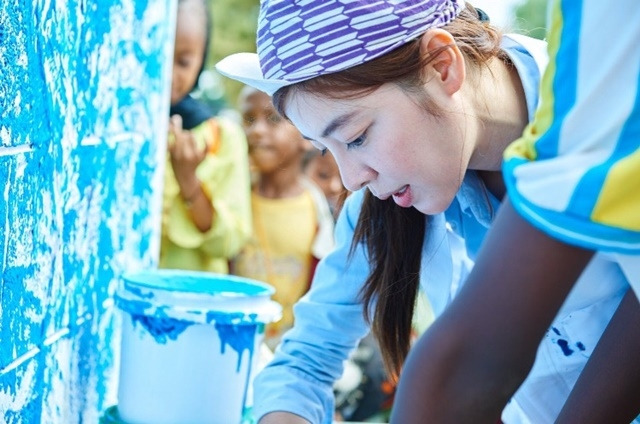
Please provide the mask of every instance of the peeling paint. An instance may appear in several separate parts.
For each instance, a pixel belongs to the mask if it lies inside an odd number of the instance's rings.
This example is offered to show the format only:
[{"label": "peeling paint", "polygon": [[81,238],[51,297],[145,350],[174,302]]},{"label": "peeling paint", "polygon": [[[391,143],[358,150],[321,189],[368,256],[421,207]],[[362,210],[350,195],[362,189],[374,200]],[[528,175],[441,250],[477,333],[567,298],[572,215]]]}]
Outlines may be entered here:
[{"label": "peeling paint", "polygon": [[85,0],[4,0],[0,13],[0,202],[0,423],[46,423],[97,422],[103,410],[115,402],[118,359],[118,320],[112,298],[120,274],[125,271],[156,266],[158,253],[162,174],[165,161],[166,125],[168,90],[176,0],[107,0],[90,4]]}]

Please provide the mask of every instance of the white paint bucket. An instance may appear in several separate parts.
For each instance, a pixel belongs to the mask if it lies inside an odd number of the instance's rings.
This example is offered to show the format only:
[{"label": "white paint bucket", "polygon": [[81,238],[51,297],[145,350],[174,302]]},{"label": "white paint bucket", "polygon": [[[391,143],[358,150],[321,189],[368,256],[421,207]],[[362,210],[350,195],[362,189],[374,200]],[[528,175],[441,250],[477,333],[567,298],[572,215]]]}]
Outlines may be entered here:
[{"label": "white paint bucket", "polygon": [[118,397],[118,411],[122,421],[132,424],[182,424],[187,423],[218,424],[237,424],[241,422],[259,352],[265,324],[280,318],[282,308],[270,298],[275,290],[267,284],[239,277],[200,272],[172,270],[155,270],[125,274],[115,296],[116,305],[124,312],[123,320]]}]

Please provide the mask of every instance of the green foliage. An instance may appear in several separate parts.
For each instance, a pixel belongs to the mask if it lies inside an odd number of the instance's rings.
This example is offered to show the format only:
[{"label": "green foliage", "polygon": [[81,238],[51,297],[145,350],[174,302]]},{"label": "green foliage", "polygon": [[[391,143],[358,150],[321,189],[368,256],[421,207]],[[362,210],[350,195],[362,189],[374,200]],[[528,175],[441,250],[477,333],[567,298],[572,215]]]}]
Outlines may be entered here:
[{"label": "green foliage", "polygon": [[[212,43],[208,66],[211,67],[222,58],[230,54],[238,52],[255,52],[256,25],[259,9],[259,0],[208,0],[213,14],[213,30]],[[225,99],[230,106],[235,107],[238,94],[242,87],[241,83],[229,79],[225,77],[221,77],[223,84]]]},{"label": "green foliage", "polygon": [[544,39],[546,35],[546,14],[547,0],[525,0],[515,8],[515,14],[516,16],[515,25],[518,32],[526,35],[540,39]]}]

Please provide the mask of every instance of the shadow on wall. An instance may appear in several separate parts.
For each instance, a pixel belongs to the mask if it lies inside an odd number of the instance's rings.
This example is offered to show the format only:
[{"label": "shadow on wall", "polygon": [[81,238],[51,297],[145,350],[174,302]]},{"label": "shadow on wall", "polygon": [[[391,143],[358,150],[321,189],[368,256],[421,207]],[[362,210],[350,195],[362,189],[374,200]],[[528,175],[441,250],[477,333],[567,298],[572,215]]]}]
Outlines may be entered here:
[{"label": "shadow on wall", "polygon": [[156,266],[159,240],[159,218],[165,149],[170,63],[173,35],[175,0],[107,0],[96,3],[83,0],[34,1],[4,0],[0,16],[0,423],[62,423],[97,422],[104,407],[115,402],[117,378],[117,338],[112,296],[120,274],[125,270]]}]

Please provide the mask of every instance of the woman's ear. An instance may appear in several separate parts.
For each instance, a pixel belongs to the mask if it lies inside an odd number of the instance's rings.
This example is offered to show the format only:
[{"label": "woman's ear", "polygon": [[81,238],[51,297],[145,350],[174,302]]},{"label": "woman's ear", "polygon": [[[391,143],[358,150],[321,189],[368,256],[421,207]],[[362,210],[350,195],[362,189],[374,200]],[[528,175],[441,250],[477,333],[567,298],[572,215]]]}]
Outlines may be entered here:
[{"label": "woman's ear", "polygon": [[466,75],[466,71],[464,59],[460,50],[455,43],[453,36],[445,30],[436,28],[428,30],[425,32],[420,41],[420,52],[423,57],[432,56],[427,66],[432,68],[447,94],[453,94],[458,91],[461,87]]}]

